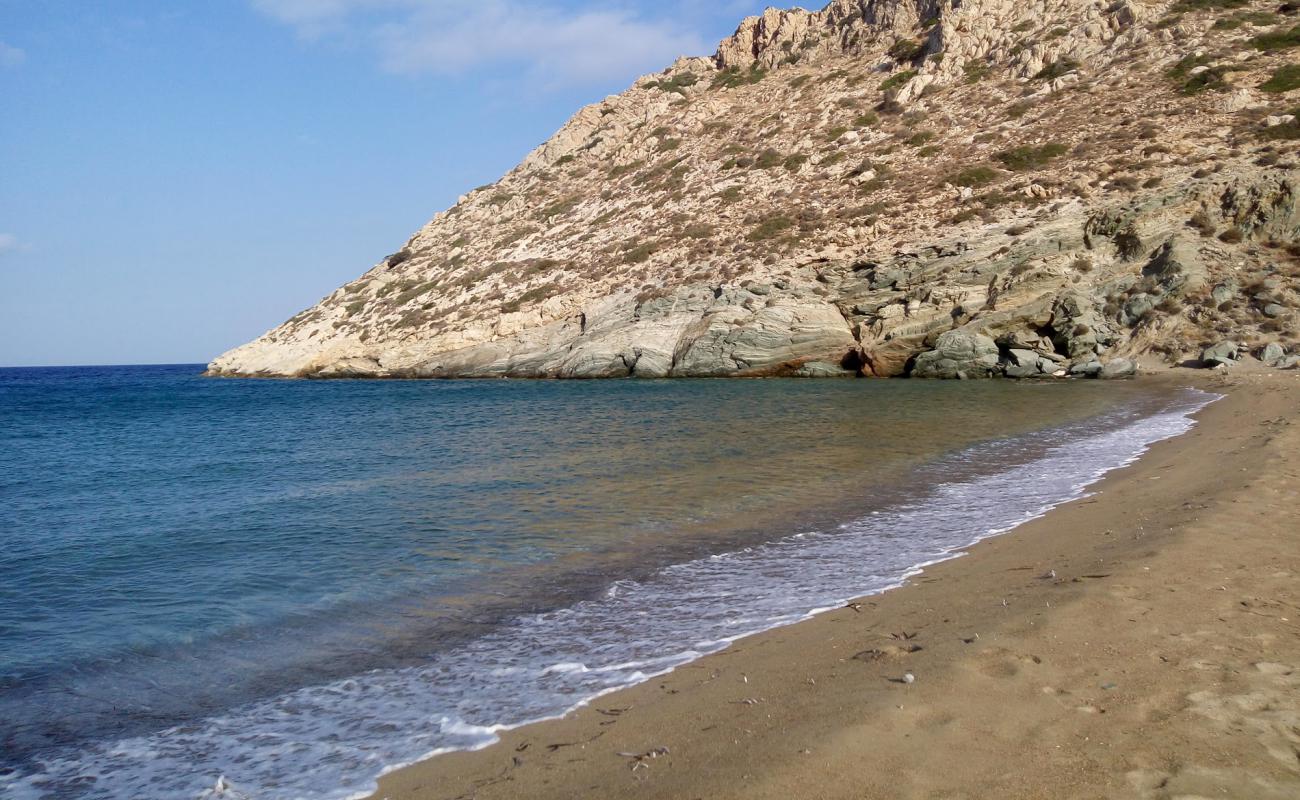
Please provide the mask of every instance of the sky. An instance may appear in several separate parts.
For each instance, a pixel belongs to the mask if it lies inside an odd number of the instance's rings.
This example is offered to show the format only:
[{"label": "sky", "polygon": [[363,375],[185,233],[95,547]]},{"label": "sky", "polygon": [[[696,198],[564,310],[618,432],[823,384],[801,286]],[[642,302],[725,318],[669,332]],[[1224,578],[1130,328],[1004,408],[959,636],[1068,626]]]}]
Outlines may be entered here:
[{"label": "sky", "polygon": [[0,0],[0,366],[172,363],[203,363],[277,325],[368,269],[462,193],[499,178],[582,106],[627,88],[637,76],[663,69],[679,55],[709,55],[744,15],[758,13],[767,4],[746,0],[44,0]]}]

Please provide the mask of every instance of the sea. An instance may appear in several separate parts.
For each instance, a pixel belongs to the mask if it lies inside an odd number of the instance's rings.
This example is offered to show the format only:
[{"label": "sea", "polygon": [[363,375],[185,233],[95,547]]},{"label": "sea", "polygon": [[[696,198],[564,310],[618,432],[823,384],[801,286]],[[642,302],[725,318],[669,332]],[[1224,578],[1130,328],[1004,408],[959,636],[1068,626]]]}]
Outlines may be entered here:
[{"label": "sea", "polygon": [[1213,395],[1131,382],[942,382],[853,380],[365,381],[203,379],[201,365],[0,369],[0,798],[171,800],[203,797],[221,776],[254,800],[337,800],[366,797],[384,771],[441,753],[487,746],[501,730],[557,715],[768,630],[903,584],[920,571],[1081,496],[1107,472],[1130,463],[1154,443],[1186,432]]}]

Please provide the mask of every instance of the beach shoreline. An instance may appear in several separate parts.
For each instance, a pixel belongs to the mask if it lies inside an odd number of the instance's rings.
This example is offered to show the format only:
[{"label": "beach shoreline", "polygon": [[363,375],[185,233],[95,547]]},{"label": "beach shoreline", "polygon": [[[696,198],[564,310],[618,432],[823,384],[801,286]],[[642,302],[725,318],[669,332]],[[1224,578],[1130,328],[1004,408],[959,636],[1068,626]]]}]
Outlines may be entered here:
[{"label": "beach shoreline", "polygon": [[[1110,473],[1084,497],[970,549],[966,556],[928,567],[903,587],[793,625],[757,634],[658,678],[605,695],[564,717],[500,732],[500,741],[479,751],[446,753],[386,774],[373,797],[394,800],[513,797],[981,797],[993,793],[1019,797],[1171,797],[1199,790],[1219,796],[1286,797],[1300,790],[1300,737],[1285,721],[1298,718],[1291,666],[1300,662],[1294,615],[1244,616],[1238,609],[1290,607],[1297,559],[1286,498],[1292,498],[1288,419],[1300,403],[1300,375],[1244,370],[1212,373],[1160,372],[1142,380],[1205,389],[1227,396],[1198,413],[1192,432],[1154,445],[1137,463]],[[1276,696],[1262,712],[1239,711],[1240,697]],[[1239,530],[1231,523],[1235,507],[1249,501],[1253,523]],[[1221,663],[1208,656],[1226,650],[1199,640],[1225,636],[1232,659]],[[1206,554],[1235,561],[1231,576],[1216,572]],[[1247,565],[1276,570],[1249,580]],[[1234,528],[1230,550],[1214,535]],[[1218,582],[1218,595],[1193,590]]]}]

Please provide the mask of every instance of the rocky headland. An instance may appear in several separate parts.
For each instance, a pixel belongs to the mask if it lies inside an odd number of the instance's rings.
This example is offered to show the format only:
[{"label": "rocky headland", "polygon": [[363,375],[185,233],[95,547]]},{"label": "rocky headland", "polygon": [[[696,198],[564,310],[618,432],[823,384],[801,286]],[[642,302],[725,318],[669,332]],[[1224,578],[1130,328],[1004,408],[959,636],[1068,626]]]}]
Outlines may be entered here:
[{"label": "rocky headland", "polygon": [[1211,367],[1253,358],[1279,369],[1300,365],[1300,122],[1300,4],[1241,0],[835,0],[821,11],[773,10],[744,21],[710,58],[687,58],[584,110],[498,182],[469,192],[366,273],[267,334],[212,361],[208,374],[220,376],[411,377],[911,376],[944,378],[1132,375],[1143,360]]}]

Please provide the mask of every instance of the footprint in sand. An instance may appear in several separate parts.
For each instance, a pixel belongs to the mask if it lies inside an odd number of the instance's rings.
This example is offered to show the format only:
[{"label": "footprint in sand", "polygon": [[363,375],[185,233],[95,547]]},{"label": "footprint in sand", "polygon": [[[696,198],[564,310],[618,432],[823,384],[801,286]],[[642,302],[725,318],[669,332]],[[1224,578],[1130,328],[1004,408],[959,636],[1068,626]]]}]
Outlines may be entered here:
[{"label": "footprint in sand", "polygon": [[1279,781],[1253,774],[1248,770],[1236,769],[1215,769],[1194,765],[1179,765],[1171,771],[1135,770],[1127,774],[1129,784],[1141,800],[1200,800],[1205,797],[1226,800],[1294,800],[1300,790],[1300,782]]},{"label": "footprint in sand", "polygon": [[1017,677],[1026,666],[1041,664],[1042,660],[1038,656],[1018,654],[1008,650],[999,648],[987,651],[981,655],[977,669],[983,675],[990,678],[1003,679]]},{"label": "footprint in sand", "polygon": [[1248,690],[1234,695],[1211,689],[1188,695],[1190,709],[1217,724],[1225,732],[1243,733],[1255,739],[1268,755],[1290,769],[1300,771],[1300,674],[1293,666],[1271,662],[1257,662],[1243,675]]}]

